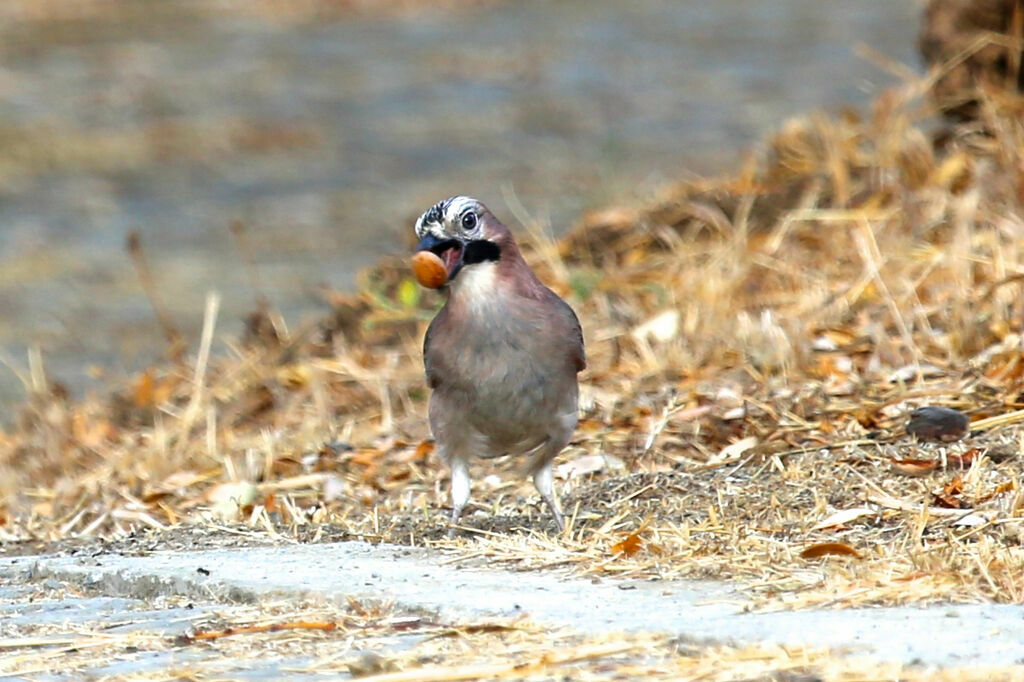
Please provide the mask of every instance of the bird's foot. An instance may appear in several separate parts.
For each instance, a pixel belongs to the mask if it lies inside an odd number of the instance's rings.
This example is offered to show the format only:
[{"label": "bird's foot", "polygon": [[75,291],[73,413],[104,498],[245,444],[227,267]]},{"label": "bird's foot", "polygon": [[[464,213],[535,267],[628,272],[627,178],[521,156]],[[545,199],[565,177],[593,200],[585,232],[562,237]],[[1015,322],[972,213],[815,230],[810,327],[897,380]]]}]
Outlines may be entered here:
[{"label": "bird's foot", "polygon": [[565,532],[566,526],[564,516],[557,507],[553,499],[546,500],[548,506],[552,512],[553,515],[560,534]]},{"label": "bird's foot", "polygon": [[464,507],[460,505],[453,508],[449,523],[449,527],[446,534],[448,539],[454,539],[456,536],[456,532],[459,525],[459,521]]}]

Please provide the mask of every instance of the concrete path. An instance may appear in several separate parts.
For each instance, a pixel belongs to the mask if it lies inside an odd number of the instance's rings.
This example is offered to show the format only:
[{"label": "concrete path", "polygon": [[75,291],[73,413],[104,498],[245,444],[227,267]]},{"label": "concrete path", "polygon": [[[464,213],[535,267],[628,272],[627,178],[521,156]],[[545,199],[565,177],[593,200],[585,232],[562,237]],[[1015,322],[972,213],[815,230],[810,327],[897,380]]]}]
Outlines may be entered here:
[{"label": "concrete path", "polygon": [[1024,663],[1024,606],[965,605],[924,608],[884,608],[765,613],[743,613],[743,596],[718,583],[578,579],[546,573],[501,571],[478,565],[453,564],[451,556],[424,550],[350,542],[334,544],[269,546],[182,552],[155,552],[146,556],[103,555],[94,557],[46,556],[0,558],[0,576],[9,583],[56,581],[82,587],[99,599],[87,608],[105,608],[110,599],[150,600],[170,596],[241,603],[267,598],[316,596],[344,604],[348,598],[394,600],[402,609],[434,611],[443,620],[454,621],[491,616],[527,615],[538,622],[593,633],[620,631],[668,632],[694,638],[741,644],[758,642],[832,647],[882,660],[933,666],[1003,666]]}]

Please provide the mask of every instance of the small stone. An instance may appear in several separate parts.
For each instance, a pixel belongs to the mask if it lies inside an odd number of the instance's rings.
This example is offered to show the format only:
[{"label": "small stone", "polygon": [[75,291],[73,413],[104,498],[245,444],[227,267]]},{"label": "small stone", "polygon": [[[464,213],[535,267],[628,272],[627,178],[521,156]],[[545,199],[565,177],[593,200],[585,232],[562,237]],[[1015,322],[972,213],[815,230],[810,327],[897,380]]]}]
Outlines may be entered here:
[{"label": "small stone", "polygon": [[338,475],[330,474],[325,477],[323,484],[323,502],[331,502],[336,500],[343,499],[351,495],[350,485]]},{"label": "small stone", "polygon": [[258,495],[258,489],[256,485],[247,481],[232,482],[219,484],[206,493],[211,512],[221,519],[228,520],[235,520],[244,509],[254,503]]},{"label": "small stone", "polygon": [[924,406],[913,411],[906,428],[907,433],[921,440],[930,441],[950,442],[961,439],[968,433],[969,421],[966,415],[955,409],[939,406]]},{"label": "small stone", "polygon": [[398,667],[394,661],[372,651],[365,651],[355,659],[349,662],[347,666],[352,677],[356,678],[396,671]]},{"label": "small stone", "polygon": [[986,457],[993,462],[997,463],[1019,456],[1021,452],[1020,447],[1010,443],[998,443],[988,447],[985,452]]}]

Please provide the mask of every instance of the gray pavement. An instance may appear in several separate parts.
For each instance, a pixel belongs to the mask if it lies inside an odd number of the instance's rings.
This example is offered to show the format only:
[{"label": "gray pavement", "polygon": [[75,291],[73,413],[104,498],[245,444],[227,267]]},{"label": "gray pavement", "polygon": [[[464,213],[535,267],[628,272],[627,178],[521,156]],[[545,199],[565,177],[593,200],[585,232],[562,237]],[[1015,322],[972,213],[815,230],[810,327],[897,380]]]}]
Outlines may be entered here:
[{"label": "gray pavement", "polygon": [[[344,605],[350,599],[389,601],[407,612],[430,613],[440,620],[456,622],[483,617],[526,615],[535,621],[587,633],[627,631],[672,633],[690,638],[736,644],[773,643],[833,648],[879,660],[931,666],[1003,666],[1024,663],[1024,607],[1001,605],[955,605],[921,608],[879,608],[760,613],[744,611],[744,597],[725,583],[604,579],[599,581],[540,572],[517,572],[452,561],[452,556],[422,549],[348,542],[332,544],[267,546],[180,552],[154,552],[145,556],[33,556],[0,558],[0,575],[6,590],[23,591],[34,585],[69,585],[90,596],[76,603],[67,623],[93,616],[130,627],[148,612],[171,630],[186,626],[214,604],[245,604],[271,598],[318,598]],[[18,612],[17,619],[56,618],[61,605],[36,606]],[[190,611],[153,609],[154,599],[195,599]],[[6,627],[11,616],[0,609]]]}]

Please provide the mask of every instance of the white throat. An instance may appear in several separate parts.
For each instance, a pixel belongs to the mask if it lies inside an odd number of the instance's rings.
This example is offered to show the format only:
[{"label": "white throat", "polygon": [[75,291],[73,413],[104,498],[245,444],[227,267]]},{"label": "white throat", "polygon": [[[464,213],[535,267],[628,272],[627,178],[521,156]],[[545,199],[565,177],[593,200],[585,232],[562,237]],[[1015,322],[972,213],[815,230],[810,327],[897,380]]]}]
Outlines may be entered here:
[{"label": "white throat", "polygon": [[453,297],[465,302],[475,309],[494,303],[497,292],[497,263],[493,261],[485,261],[463,267],[451,284]]}]

